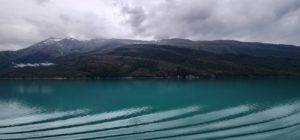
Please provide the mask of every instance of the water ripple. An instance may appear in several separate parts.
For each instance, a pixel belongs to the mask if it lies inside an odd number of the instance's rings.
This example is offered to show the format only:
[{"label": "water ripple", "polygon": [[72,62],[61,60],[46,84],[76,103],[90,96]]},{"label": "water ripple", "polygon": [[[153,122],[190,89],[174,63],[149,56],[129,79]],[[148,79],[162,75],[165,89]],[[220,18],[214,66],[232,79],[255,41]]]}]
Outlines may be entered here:
[{"label": "water ripple", "polygon": [[26,132],[39,131],[52,128],[67,127],[71,127],[69,126],[84,124],[89,123],[106,120],[124,116],[133,115],[131,114],[139,113],[148,109],[147,107],[142,107],[144,108],[131,109],[127,109],[119,111],[111,112],[107,113],[103,113],[92,115],[81,116],[64,120],[53,121],[44,123],[40,123],[36,124],[22,126],[12,127],[1,129],[0,128],[0,133],[18,133],[22,132],[22,133]]},{"label": "water ripple", "polygon": [[[173,140],[190,139],[244,139],[279,138],[279,135],[283,139],[289,136],[290,138],[297,137],[300,123],[300,102],[293,102],[293,103],[277,105],[263,110],[259,110],[250,105],[244,105],[221,109],[203,113],[199,112],[200,107],[194,106],[176,109],[147,113],[148,107],[134,108],[96,114],[92,115],[83,110],[79,110],[66,112],[58,112],[42,114],[36,114],[8,120],[1,120],[0,125],[9,127],[0,128],[0,139],[53,139],[57,140],[89,139],[114,139],[118,140],[147,139],[169,139]],[[72,115],[69,119],[51,120],[52,119]],[[85,114],[85,115],[77,116],[74,114]],[[43,120],[50,120],[46,122],[39,122]],[[27,124],[25,123],[37,122],[33,124]],[[20,124],[25,124],[20,126]]]},{"label": "water ripple", "polygon": [[39,139],[45,137],[52,137],[56,136],[67,135],[85,133],[93,131],[97,131],[109,129],[115,129],[123,127],[127,127],[131,126],[144,124],[146,123],[150,123],[170,118],[190,113],[195,112],[199,110],[199,107],[193,106],[191,107],[184,108],[180,109],[177,109],[160,112],[149,114],[139,116],[126,119],[116,120],[117,121],[106,122],[98,124],[92,124],[75,127],[64,128],[60,129],[49,130],[45,131],[33,132],[18,134],[0,134],[0,137],[6,139],[16,139],[33,138],[37,138]]},{"label": "water ripple", "polygon": [[[98,132],[73,135],[57,137],[54,138],[57,139],[76,139],[97,138],[103,138],[114,137],[130,135],[131,136],[127,136],[127,138],[132,139],[134,139],[134,137],[142,137],[143,134],[153,132],[167,130],[175,129],[179,127],[189,127],[189,125],[193,125],[197,124],[206,123],[231,116],[235,115],[249,111],[250,107],[246,106],[239,106],[241,107],[236,107],[208,113],[203,114],[199,114],[192,116],[173,120],[154,123],[136,126],[110,130]],[[142,135],[137,135],[140,134]],[[124,138],[126,137],[121,137]]]},{"label": "water ripple", "polygon": [[[72,116],[82,114],[86,114],[88,111],[84,109],[80,109],[80,110],[71,111],[63,112],[57,112],[47,113],[33,114],[21,117],[19,117],[11,119],[0,120],[0,126],[2,127],[13,126],[22,125],[26,124],[39,122],[49,120],[61,118],[68,116]],[[1,131],[6,128],[1,128],[0,131]]]}]

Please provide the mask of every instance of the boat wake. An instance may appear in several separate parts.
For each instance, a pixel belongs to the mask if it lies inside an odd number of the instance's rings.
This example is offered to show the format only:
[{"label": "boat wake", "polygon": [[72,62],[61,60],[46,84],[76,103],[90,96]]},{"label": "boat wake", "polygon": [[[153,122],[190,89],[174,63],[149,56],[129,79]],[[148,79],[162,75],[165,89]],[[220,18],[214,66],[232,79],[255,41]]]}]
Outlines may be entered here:
[{"label": "boat wake", "polygon": [[147,139],[168,139],[172,140],[209,139],[284,139],[290,138],[291,139],[300,138],[298,131],[300,127],[300,102],[293,102],[293,103],[277,105],[263,109],[259,109],[252,105],[243,105],[215,110],[203,111],[201,106],[192,106],[156,111],[149,107],[130,108],[108,112],[96,113],[92,113],[87,109],[81,109],[70,111],[65,111],[45,112],[33,110],[27,110],[24,115],[15,116],[11,117],[5,116],[0,121],[0,138],[3,139],[60,139],[64,140],[85,139],[114,139],[118,140]]}]

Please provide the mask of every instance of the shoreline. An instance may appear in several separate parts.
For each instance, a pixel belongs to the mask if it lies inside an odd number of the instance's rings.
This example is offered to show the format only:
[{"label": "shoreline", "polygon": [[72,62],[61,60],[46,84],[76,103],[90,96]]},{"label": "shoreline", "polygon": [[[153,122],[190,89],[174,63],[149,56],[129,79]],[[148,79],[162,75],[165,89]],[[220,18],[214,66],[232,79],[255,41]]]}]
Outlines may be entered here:
[{"label": "shoreline", "polygon": [[1,78],[0,76],[0,80],[218,80],[235,79],[256,80],[262,79],[284,80],[300,80],[300,77],[286,77],[282,76],[278,77],[274,76],[264,77],[249,77],[241,76],[215,77],[129,77],[131,76],[127,77],[84,77],[12,77],[14,78],[9,77]]}]

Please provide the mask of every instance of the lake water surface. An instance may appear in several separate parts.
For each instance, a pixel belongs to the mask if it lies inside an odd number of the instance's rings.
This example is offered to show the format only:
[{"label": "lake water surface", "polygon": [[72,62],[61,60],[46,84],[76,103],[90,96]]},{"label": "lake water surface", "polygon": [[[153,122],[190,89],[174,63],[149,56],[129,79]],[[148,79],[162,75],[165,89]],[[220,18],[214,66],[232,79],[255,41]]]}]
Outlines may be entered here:
[{"label": "lake water surface", "polygon": [[118,140],[149,139],[189,140],[194,139],[264,139],[277,140],[288,139],[300,139],[300,81],[294,80],[178,80],[1,80],[0,85],[0,139],[60,139],[64,140],[83,139],[114,139]]}]

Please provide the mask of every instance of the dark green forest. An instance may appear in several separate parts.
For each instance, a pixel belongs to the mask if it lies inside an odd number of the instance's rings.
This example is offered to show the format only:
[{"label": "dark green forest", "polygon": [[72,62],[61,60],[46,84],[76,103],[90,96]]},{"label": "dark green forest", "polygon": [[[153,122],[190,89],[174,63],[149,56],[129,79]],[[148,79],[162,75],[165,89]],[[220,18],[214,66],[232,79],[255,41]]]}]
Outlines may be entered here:
[{"label": "dark green forest", "polygon": [[[198,78],[300,78],[300,52],[298,47],[255,43],[246,43],[230,41],[205,43],[201,42],[194,42],[182,43],[177,40],[171,40],[167,43],[156,44],[149,42],[136,44],[132,43],[124,43],[124,40],[114,40],[98,46],[92,43],[88,44],[72,42],[67,42],[64,48],[57,48],[54,43],[39,50],[40,45],[27,48],[27,50],[22,50],[15,52],[4,52],[0,53],[0,77],[3,78],[120,78],[124,77],[147,78],[187,78],[191,79]],[[13,63],[50,62],[56,65],[45,67],[27,67],[17,68],[13,67]],[[76,51],[76,47],[81,49]],[[90,44],[94,45],[92,49]],[[207,49],[211,46],[211,50]],[[85,52],[83,48],[87,48]],[[291,49],[290,53],[288,49]],[[70,48],[67,50],[63,49]]]}]

